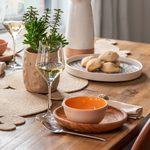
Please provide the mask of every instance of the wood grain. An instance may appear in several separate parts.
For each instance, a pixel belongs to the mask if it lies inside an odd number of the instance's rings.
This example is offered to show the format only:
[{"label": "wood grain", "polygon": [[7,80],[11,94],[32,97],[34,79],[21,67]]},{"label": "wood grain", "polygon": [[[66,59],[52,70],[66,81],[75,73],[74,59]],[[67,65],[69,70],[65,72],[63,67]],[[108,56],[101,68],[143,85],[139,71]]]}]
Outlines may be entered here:
[{"label": "wood grain", "polygon": [[0,61],[2,62],[6,62],[10,61],[13,57],[13,49],[7,47],[6,51],[3,53],[4,54],[0,56]]},{"label": "wood grain", "polygon": [[121,110],[114,108],[115,107],[108,106],[105,117],[104,118],[99,124],[86,124],[73,122],[69,120],[68,119],[65,114],[62,106],[61,106],[56,109],[55,108],[54,114],[53,112],[55,118],[58,123],[67,128],[78,132],[94,133],[98,133],[107,132],[115,129],[121,126],[126,122],[127,118],[127,114]]},{"label": "wood grain", "polygon": [[[150,70],[149,72],[150,64],[149,66],[150,54],[149,52],[150,48],[150,44],[132,42],[130,41],[125,41],[117,40],[118,44],[116,45],[122,50],[130,50],[132,54],[128,56],[139,61],[143,64],[143,71],[142,76],[137,79],[131,81],[115,83],[100,82],[90,81],[88,87],[83,90],[72,93],[69,94],[75,96],[87,95],[96,96],[100,94],[106,94],[112,99],[123,102],[127,103],[132,104],[143,106],[144,112],[144,117],[139,120],[128,119],[121,127],[106,133],[101,133],[96,135],[107,139],[107,142],[102,142],[98,140],[95,140],[82,137],[65,134],[53,134],[46,130],[41,123],[35,120],[35,116],[33,115],[25,118],[27,122],[21,126],[17,126],[16,130],[6,132],[0,131],[0,149],[3,150],[9,149],[10,150],[18,150],[22,149],[35,150],[59,150],[57,149],[66,150],[86,150],[84,149],[91,150],[120,150],[130,142],[138,134],[146,119],[150,117],[150,85]],[[9,43],[8,47],[12,48],[11,41],[12,40],[9,34],[0,35],[0,39],[6,39]],[[17,42],[17,48],[22,48],[22,42],[23,38],[21,34]],[[61,101],[53,101],[53,109],[61,105]],[[4,74],[0,76],[0,80],[6,75],[12,72],[12,70],[6,70]],[[16,58],[22,63],[22,57],[23,51],[20,57]],[[94,40],[99,39],[98,37]]]}]

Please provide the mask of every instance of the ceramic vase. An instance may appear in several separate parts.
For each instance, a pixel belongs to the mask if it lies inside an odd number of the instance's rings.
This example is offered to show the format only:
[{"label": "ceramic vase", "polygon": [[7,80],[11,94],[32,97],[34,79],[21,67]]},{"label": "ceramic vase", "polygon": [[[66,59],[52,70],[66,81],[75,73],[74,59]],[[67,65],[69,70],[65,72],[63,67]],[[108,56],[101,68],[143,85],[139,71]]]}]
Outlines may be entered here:
[{"label": "ceramic vase", "polygon": [[[48,93],[48,86],[45,80],[40,74],[37,70],[35,66],[36,59],[37,57],[37,53],[34,52],[30,46],[29,48],[25,49],[24,53],[23,68],[23,77],[24,83],[26,90],[30,92],[41,93]],[[58,78],[56,78],[53,82],[51,91],[53,92],[57,90],[57,87],[59,83],[59,75]]]},{"label": "ceramic vase", "polygon": [[91,4],[91,0],[70,0],[70,7],[68,19],[66,30],[66,38],[69,43],[70,44],[65,47],[65,55],[68,57],[76,55],[83,54],[94,53],[94,30],[93,17]]}]

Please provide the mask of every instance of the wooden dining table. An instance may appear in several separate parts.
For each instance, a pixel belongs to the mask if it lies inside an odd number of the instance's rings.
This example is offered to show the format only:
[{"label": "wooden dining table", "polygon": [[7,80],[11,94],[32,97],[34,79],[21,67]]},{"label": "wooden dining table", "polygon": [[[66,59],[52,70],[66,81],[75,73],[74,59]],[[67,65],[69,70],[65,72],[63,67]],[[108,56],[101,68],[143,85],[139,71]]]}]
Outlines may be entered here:
[{"label": "wooden dining table", "polygon": [[[107,142],[83,137],[66,134],[54,134],[44,128],[41,122],[40,122],[35,119],[35,115],[25,117],[26,123],[23,125],[17,126],[16,130],[10,131],[0,131],[0,149],[3,150],[49,150],[110,150],[120,150],[133,140],[139,133],[144,124],[150,116],[150,63],[150,44],[133,42],[129,41],[117,40],[117,46],[122,50],[130,50],[131,54],[127,57],[135,59],[142,63],[143,67],[142,74],[139,78],[129,81],[121,82],[107,82],[89,81],[88,87],[76,92],[70,94],[75,95],[93,95],[104,94],[109,95],[110,99],[126,103],[131,104],[142,106],[144,111],[141,119],[136,120],[132,119],[128,119],[122,126],[114,130],[108,132],[96,134],[89,134],[91,135],[98,136],[107,139]],[[12,39],[9,33],[4,33],[6,34],[1,35],[0,38],[5,40],[9,43],[8,47],[12,48]],[[19,34],[16,42],[18,50],[22,47],[23,48],[22,42],[24,38],[22,33]],[[0,81],[2,82],[3,77],[15,71],[6,69],[4,74],[0,75]],[[56,108],[61,105],[62,101],[53,101],[53,105],[52,110]],[[22,62],[23,55],[23,51],[17,54],[17,61]],[[96,41],[100,38],[95,38]]]}]

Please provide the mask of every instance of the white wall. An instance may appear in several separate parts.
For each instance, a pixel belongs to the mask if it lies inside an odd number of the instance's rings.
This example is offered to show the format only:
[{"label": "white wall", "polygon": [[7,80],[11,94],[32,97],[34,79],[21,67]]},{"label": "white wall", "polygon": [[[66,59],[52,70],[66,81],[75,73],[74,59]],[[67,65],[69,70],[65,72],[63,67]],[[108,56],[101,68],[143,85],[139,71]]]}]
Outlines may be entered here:
[{"label": "white wall", "polygon": [[65,33],[66,26],[67,22],[68,15],[69,3],[70,0],[58,0],[58,8],[59,8],[65,13],[62,13],[61,18],[61,23],[63,26],[63,33]]}]

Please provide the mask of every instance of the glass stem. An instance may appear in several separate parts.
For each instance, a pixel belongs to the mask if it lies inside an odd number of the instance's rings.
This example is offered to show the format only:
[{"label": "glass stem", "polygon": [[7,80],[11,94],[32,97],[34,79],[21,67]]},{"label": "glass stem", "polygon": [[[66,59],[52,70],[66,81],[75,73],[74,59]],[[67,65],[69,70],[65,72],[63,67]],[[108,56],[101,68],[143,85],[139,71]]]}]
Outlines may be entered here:
[{"label": "glass stem", "polygon": [[47,85],[48,83],[48,108],[47,113],[50,114],[51,114],[52,101],[51,100],[51,88],[52,82],[48,82]]},{"label": "glass stem", "polygon": [[12,36],[13,42],[13,61],[12,59],[13,63],[13,68],[15,71],[15,37]]}]

